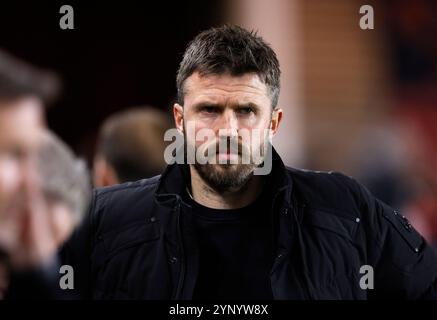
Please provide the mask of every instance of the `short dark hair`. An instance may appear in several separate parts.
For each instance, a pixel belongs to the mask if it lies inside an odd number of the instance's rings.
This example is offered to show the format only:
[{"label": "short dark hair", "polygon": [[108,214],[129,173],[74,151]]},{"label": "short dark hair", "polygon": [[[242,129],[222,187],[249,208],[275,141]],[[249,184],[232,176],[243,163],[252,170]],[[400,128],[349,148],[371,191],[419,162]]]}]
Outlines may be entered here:
[{"label": "short dark hair", "polygon": [[221,27],[208,29],[195,37],[189,44],[185,52],[177,74],[177,79],[178,101],[183,105],[184,93],[184,81],[196,71],[202,75],[231,73],[229,74],[237,76],[249,73],[256,73],[269,89],[272,103],[272,107],[276,107],[278,100],[280,88],[280,69],[278,60],[276,54],[266,42],[253,31],[249,31],[234,25],[226,25]]},{"label": "short dark hair", "polygon": [[168,144],[164,139],[165,132],[172,127],[169,117],[161,110],[150,107],[137,107],[121,111],[109,117],[102,126],[99,133],[97,149],[97,154],[106,160],[114,169],[120,182],[134,181],[154,176],[160,174],[165,169],[166,163],[164,157],[164,151]]},{"label": "short dark hair", "polygon": [[0,100],[14,100],[20,98],[31,96],[35,96],[41,99],[44,103],[49,104],[57,97],[60,87],[60,82],[58,78],[54,73],[36,68],[17,58],[9,54],[4,51],[0,50]]}]

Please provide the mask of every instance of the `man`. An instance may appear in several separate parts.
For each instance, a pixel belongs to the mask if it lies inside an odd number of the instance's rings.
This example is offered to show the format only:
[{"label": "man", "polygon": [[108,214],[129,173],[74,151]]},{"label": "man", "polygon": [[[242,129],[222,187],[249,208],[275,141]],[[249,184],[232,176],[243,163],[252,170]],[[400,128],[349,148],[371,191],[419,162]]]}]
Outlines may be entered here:
[{"label": "man", "polygon": [[[90,176],[83,160],[77,158],[68,146],[52,132],[45,130],[39,133],[39,145],[36,156],[35,165],[39,182],[38,186],[42,196],[38,201],[44,206],[44,216],[37,216],[42,220],[34,221],[38,225],[45,224],[45,230],[56,243],[56,248],[64,243],[70,236],[75,227],[80,224],[88,205],[91,192],[91,185]],[[14,299],[31,298],[61,298],[69,297],[58,292],[59,287],[60,269],[59,261],[49,259],[43,264],[23,269],[14,268],[14,262],[11,258],[11,287],[6,292],[6,298]],[[15,216],[21,215],[24,209],[18,204],[11,208],[11,214]],[[17,261],[24,257],[18,254],[23,251],[18,250],[18,253],[10,256]],[[15,249],[20,248],[23,243],[18,243]],[[55,257],[54,251],[51,257]],[[39,237],[36,241],[40,241]]]},{"label": "man", "polygon": [[[53,75],[30,66],[0,50],[0,247],[3,257],[7,256],[16,268],[29,268],[40,264],[51,257],[59,244],[48,236],[45,229],[46,225],[41,221],[45,216],[38,206],[42,197],[35,177],[36,173],[35,159],[39,145],[39,134],[45,126],[43,114],[43,104],[51,101],[56,94],[58,85],[57,80]],[[16,214],[18,205],[21,206],[21,214]],[[34,224],[37,215],[39,220],[38,224]]]},{"label": "man", "polygon": [[[47,187],[60,175],[49,170],[60,169],[51,162],[57,156],[53,154],[41,160],[41,154],[44,150],[45,142],[44,134],[45,126],[43,106],[53,101],[59,87],[57,78],[52,74],[29,65],[0,50],[0,298],[9,297],[25,297],[27,292],[33,286],[26,280],[41,278],[36,287],[41,289],[48,283],[45,278],[56,276],[57,283],[59,268],[53,273],[53,258],[62,242],[69,237],[76,223],[74,218],[68,223],[65,207],[55,200],[58,194],[67,187],[56,186],[56,190]],[[68,196],[74,202],[79,203],[69,189]],[[25,289],[16,291],[10,288],[21,288]],[[84,197],[83,204],[88,202]],[[40,176],[45,171],[47,175]],[[68,169],[72,173],[76,172]]]},{"label": "man", "polygon": [[[44,125],[42,104],[44,100],[52,97],[54,93],[54,83],[52,77],[27,65],[6,53],[0,50],[0,299],[4,298],[9,282],[10,260],[16,261],[21,259],[11,259],[11,255],[17,257],[14,253],[20,240],[20,229],[26,219],[22,219],[20,224],[15,209],[19,203],[30,203],[26,200],[38,193],[32,180],[35,170],[33,163],[38,145],[38,134]],[[28,261],[37,260],[35,264],[42,262],[55,251],[56,245],[42,246],[40,242],[29,242],[19,250],[21,258],[26,255],[21,253],[33,253],[42,252],[46,247],[50,252],[34,259],[23,259]],[[15,267],[22,268],[22,263],[18,263]],[[32,215],[22,214],[23,217]],[[25,265],[29,264],[23,261]]]},{"label": "man", "polygon": [[[183,164],[172,163],[161,176],[95,191],[88,219],[69,243],[66,252],[75,252],[84,258],[71,262],[76,270],[77,288],[89,297],[100,299],[318,299],[423,298],[436,297],[437,260],[433,252],[402,215],[379,201],[353,179],[338,173],[313,172],[286,168],[275,151],[267,152],[269,140],[278,130],[284,111],[278,107],[280,69],[275,53],[260,37],[237,26],[225,26],[208,30],[200,34],[189,44],[178,71],[177,82],[179,101],[173,109],[177,129],[185,135],[185,159],[192,157],[189,150],[195,149],[196,162]],[[243,162],[243,155],[249,151],[262,153],[264,162],[272,162],[271,172],[266,175],[253,174],[263,164],[255,161]],[[239,133],[264,132],[259,139],[243,140]],[[206,131],[213,132],[213,139],[205,143]],[[206,146],[208,150],[207,163],[198,160],[205,154]],[[368,270],[363,282],[361,270]]]},{"label": "man", "polygon": [[103,124],[99,133],[97,149],[96,155],[94,161],[94,173],[93,178],[95,187],[103,187],[130,181],[134,181],[155,176],[159,174],[165,169],[164,152],[166,144],[163,138],[166,131],[171,127],[170,122],[164,112],[148,107],[139,107],[122,111],[111,116]]}]

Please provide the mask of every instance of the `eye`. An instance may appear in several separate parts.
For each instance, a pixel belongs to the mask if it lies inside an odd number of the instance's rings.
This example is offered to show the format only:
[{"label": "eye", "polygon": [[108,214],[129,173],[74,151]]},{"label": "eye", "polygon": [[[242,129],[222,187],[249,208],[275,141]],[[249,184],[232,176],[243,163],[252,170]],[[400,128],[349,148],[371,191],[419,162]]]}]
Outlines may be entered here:
[{"label": "eye", "polygon": [[213,114],[219,112],[219,109],[217,107],[211,106],[205,106],[200,109],[201,112],[209,114]]},{"label": "eye", "polygon": [[252,113],[254,113],[254,109],[250,107],[242,107],[237,109],[237,113],[243,115],[248,115]]}]

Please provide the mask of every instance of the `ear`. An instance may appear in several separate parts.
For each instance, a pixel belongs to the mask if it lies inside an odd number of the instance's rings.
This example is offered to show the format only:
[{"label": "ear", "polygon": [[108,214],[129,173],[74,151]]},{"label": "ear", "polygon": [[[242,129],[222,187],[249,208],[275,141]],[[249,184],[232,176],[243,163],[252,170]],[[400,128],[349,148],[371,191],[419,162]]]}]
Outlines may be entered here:
[{"label": "ear", "polygon": [[101,156],[96,156],[94,160],[93,181],[95,187],[101,187],[114,185],[120,183],[120,182],[114,168]]},{"label": "ear", "polygon": [[175,103],[173,107],[173,113],[176,127],[180,133],[183,133],[184,129],[184,128],[183,107],[177,103]]},{"label": "ear", "polygon": [[280,108],[275,108],[272,112],[272,117],[270,125],[270,127],[272,135],[275,135],[278,130],[280,124],[283,116],[283,110]]}]

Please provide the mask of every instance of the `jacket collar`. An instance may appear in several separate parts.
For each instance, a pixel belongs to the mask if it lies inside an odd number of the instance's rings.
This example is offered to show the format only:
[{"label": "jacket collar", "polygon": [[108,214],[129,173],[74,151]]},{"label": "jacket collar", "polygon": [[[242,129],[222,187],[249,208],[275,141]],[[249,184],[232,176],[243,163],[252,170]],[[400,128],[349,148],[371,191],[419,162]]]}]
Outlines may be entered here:
[{"label": "jacket collar", "polygon": [[[169,164],[161,176],[156,192],[157,201],[170,198],[168,197],[180,198],[185,191],[188,182],[190,184],[190,169],[188,164],[175,164],[170,165]],[[269,190],[272,194],[272,198],[281,192],[285,192],[286,194],[284,198],[288,205],[291,198],[292,182],[291,176],[287,174],[287,170],[282,160],[276,151],[272,146],[272,169],[269,175],[266,176]]]}]

